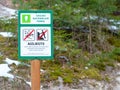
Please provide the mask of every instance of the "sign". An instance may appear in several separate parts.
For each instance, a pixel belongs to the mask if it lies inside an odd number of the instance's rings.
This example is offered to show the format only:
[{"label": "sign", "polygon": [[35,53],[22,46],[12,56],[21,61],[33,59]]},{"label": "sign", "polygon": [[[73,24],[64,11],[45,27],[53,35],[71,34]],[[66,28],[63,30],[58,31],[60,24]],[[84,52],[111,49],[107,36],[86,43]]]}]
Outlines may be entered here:
[{"label": "sign", "polygon": [[20,10],[22,11],[18,11],[18,53],[19,59],[49,59],[53,58],[53,20],[52,11],[50,10],[37,10],[31,11],[33,10],[28,11]]}]

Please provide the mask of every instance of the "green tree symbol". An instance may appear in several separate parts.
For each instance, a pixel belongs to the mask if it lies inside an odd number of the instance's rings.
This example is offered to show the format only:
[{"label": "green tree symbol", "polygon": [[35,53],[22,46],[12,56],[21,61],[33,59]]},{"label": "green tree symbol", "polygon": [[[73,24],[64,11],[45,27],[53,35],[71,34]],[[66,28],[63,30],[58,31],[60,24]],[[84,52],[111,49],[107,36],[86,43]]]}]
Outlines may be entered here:
[{"label": "green tree symbol", "polygon": [[30,15],[22,15],[22,23],[30,23],[31,22],[31,18]]}]

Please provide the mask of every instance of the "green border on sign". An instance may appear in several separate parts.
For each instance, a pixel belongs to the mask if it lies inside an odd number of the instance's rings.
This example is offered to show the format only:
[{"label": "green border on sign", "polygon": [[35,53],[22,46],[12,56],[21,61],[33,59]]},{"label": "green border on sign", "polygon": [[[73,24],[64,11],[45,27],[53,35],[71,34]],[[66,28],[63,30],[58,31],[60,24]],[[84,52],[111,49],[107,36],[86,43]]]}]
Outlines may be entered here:
[{"label": "green border on sign", "polygon": [[[48,60],[53,59],[54,55],[53,57],[54,52],[53,37],[53,14],[52,10],[26,10],[28,11],[24,10],[19,10],[18,13],[18,59],[25,60],[35,60],[33,59],[42,60]],[[30,27],[28,26],[35,27],[47,26],[51,27],[51,56],[23,56],[19,55],[21,54],[21,47],[20,45],[21,41],[20,43],[21,38],[19,37],[21,37],[20,32],[20,28],[23,27]],[[49,24],[24,24],[26,23],[22,24],[21,25],[21,20],[20,15],[23,13],[28,13],[26,14],[30,13],[28,14],[33,13],[50,13],[51,15],[51,23]]]}]

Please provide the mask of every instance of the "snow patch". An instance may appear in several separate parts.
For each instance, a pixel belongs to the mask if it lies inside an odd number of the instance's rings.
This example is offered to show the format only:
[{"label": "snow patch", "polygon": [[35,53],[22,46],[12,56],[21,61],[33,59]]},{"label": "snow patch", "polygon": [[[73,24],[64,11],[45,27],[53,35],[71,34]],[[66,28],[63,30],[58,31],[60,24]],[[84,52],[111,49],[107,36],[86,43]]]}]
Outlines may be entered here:
[{"label": "snow patch", "polygon": [[[89,16],[90,20],[95,20],[99,17],[97,16],[90,16],[90,18]],[[84,17],[83,20],[87,20],[88,18],[89,17]]]},{"label": "snow patch", "polygon": [[40,69],[41,74],[42,73],[45,73],[46,71],[42,69]]},{"label": "snow patch", "polygon": [[8,12],[10,13],[8,14],[14,15],[16,11],[16,10],[9,8],[3,6],[2,9]]},{"label": "snow patch", "polygon": [[20,63],[20,62],[13,60],[12,60],[8,58],[7,58],[4,60],[5,64],[0,64],[0,76],[11,78],[13,79],[14,77],[15,76],[9,73],[11,70],[8,65],[14,63],[17,65],[21,64]]},{"label": "snow patch", "polygon": [[115,24],[120,24],[120,21],[119,21]]},{"label": "snow patch", "polygon": [[15,16],[15,14],[17,10],[12,9],[4,6],[0,4],[0,17],[12,17],[14,14]]},{"label": "snow patch", "polygon": [[9,64],[13,64],[13,63],[17,65],[21,64],[20,63],[20,62],[13,60],[12,60],[8,58],[7,57],[5,61],[9,66]]},{"label": "snow patch", "polygon": [[120,90],[120,85],[119,84],[114,87],[113,88],[112,90]]},{"label": "snow patch", "polygon": [[110,25],[112,26],[108,26],[108,29],[113,30],[118,30],[118,27],[116,26]]},{"label": "snow patch", "polygon": [[31,86],[31,82],[26,81],[26,85],[27,83],[30,87]]},{"label": "snow patch", "polygon": [[[31,88],[31,82],[27,81],[26,81],[26,85],[27,83]],[[40,88],[42,89],[39,90],[44,90],[42,88],[43,88],[42,84]]]},{"label": "snow patch", "polygon": [[0,32],[0,36],[1,35],[4,37],[13,37],[13,33],[9,32]]},{"label": "snow patch", "polygon": [[120,72],[117,72],[117,75],[120,76]]},{"label": "snow patch", "polygon": [[120,77],[118,77],[117,76],[116,81],[120,83]]},{"label": "snow patch", "polygon": [[10,72],[11,70],[8,66],[8,64],[0,64],[0,76],[12,78],[13,78],[15,77],[11,74],[9,74],[9,70]]}]

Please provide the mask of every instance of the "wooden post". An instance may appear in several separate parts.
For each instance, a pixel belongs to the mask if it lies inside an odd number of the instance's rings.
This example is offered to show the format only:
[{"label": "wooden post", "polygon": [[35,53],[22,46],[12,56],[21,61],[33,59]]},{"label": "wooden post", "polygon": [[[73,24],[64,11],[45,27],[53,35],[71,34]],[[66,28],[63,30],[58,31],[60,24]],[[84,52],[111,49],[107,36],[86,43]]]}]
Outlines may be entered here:
[{"label": "wooden post", "polygon": [[31,63],[31,90],[40,90],[40,61],[38,60],[32,60]]}]

